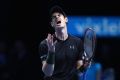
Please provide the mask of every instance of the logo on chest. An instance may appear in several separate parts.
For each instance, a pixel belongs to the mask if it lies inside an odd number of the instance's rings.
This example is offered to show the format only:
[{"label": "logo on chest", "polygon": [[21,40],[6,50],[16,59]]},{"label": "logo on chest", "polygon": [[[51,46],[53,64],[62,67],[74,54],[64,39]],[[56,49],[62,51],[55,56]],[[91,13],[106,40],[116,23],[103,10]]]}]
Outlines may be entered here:
[{"label": "logo on chest", "polygon": [[74,45],[70,45],[69,48],[74,50],[75,48],[75,46]]}]

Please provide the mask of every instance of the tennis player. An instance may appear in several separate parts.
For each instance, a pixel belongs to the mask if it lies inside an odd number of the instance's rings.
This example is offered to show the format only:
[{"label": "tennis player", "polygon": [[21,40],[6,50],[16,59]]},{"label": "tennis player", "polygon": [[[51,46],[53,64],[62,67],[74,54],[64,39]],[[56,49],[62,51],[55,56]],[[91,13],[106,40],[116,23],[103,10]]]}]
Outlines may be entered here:
[{"label": "tennis player", "polygon": [[62,8],[58,6],[54,6],[50,11],[51,22],[51,26],[54,28],[55,32],[54,34],[48,34],[47,38],[42,41],[41,42],[39,46],[40,57],[42,61],[42,71],[44,72],[45,76],[45,80],[47,79],[48,80],[79,80],[77,78],[78,71],[83,64],[82,56],[84,51],[83,46],[82,40],[79,38],[72,35],[68,34],[67,29],[67,25],[68,19],[65,13],[62,9]]}]

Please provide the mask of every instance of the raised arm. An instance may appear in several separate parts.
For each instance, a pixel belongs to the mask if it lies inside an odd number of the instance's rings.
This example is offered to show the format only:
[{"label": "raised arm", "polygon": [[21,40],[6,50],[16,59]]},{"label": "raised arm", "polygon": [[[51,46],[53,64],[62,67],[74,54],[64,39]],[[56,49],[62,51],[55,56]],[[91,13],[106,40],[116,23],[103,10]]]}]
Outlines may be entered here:
[{"label": "raised arm", "polygon": [[56,42],[57,41],[53,42],[53,36],[50,34],[48,34],[47,39],[46,38],[48,48],[47,59],[44,61],[42,61],[43,66],[42,64],[42,70],[46,76],[52,76],[54,70],[55,60],[55,46]]}]

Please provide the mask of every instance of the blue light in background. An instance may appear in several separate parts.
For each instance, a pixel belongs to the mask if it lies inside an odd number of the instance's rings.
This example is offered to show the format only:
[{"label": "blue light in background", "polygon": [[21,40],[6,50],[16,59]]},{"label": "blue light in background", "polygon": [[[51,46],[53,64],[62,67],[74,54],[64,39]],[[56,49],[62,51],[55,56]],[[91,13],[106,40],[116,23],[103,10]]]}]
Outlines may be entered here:
[{"label": "blue light in background", "polygon": [[97,36],[100,37],[116,37],[120,36],[120,16],[68,16],[68,32],[71,34],[79,36],[83,36],[83,34],[86,28],[90,27],[94,29],[96,33]]}]

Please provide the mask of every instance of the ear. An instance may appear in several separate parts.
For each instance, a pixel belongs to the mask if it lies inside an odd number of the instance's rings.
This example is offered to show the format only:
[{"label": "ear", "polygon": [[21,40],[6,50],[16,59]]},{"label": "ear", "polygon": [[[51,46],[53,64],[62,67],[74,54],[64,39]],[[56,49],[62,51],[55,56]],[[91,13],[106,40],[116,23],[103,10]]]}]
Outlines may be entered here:
[{"label": "ear", "polygon": [[67,23],[68,22],[68,18],[66,17],[65,16],[66,22]]}]

